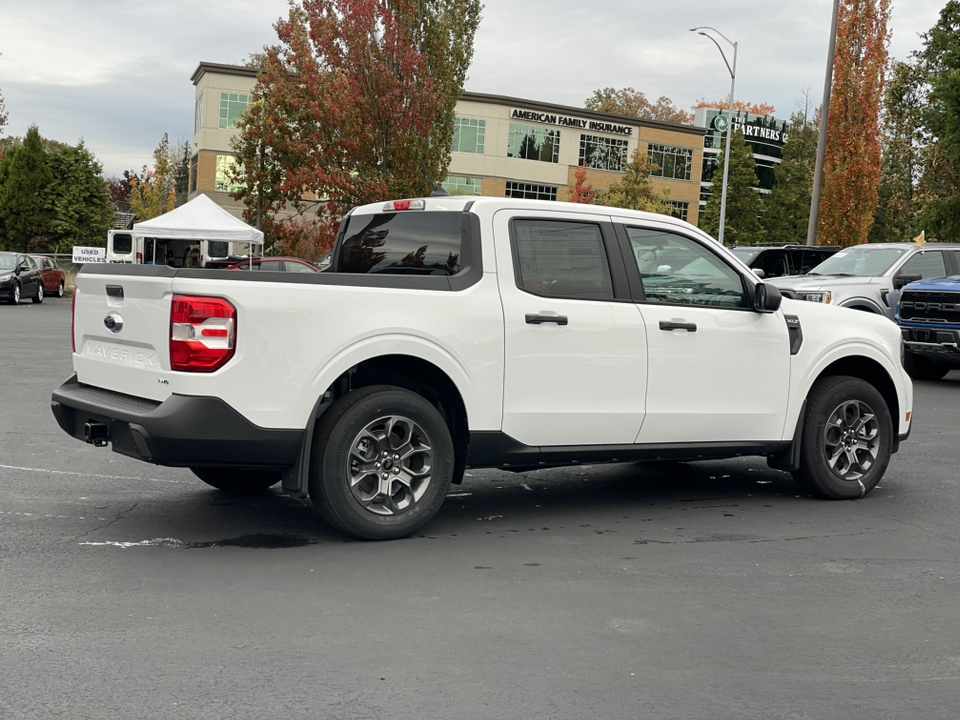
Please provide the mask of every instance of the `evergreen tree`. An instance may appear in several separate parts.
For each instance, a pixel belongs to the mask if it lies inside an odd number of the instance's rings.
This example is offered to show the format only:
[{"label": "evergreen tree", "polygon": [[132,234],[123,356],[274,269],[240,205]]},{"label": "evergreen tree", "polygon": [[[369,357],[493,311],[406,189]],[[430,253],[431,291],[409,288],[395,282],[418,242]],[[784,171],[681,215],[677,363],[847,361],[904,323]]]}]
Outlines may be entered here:
[{"label": "evergreen tree", "polygon": [[52,216],[49,200],[49,192],[53,177],[37,126],[30,126],[22,146],[6,151],[0,165],[0,219],[3,235],[0,241],[7,250],[29,251],[32,243],[42,242],[51,230]]},{"label": "evergreen tree", "polygon": [[[754,189],[758,184],[755,160],[742,132],[733,131],[729,164],[724,242],[728,245],[755,245],[764,242],[764,232],[760,220],[763,204],[762,196]],[[701,229],[716,237],[719,232],[720,207],[722,198],[723,177],[722,166],[727,141],[725,136],[718,157],[721,165],[713,175],[712,194],[705,207],[700,220]]]},{"label": "evergreen tree", "polygon": [[817,127],[801,111],[792,115],[788,130],[788,140],[784,146],[782,161],[775,169],[775,180],[773,189],[766,201],[762,221],[767,243],[805,243],[808,229],[812,189],[818,139]]},{"label": "evergreen tree", "polygon": [[50,204],[55,222],[50,237],[50,242],[63,247],[74,245],[103,246],[106,241],[106,232],[113,226],[114,214],[106,181],[102,177],[102,166],[81,141],[77,146],[67,146],[50,154],[49,161],[53,176],[50,194]]}]

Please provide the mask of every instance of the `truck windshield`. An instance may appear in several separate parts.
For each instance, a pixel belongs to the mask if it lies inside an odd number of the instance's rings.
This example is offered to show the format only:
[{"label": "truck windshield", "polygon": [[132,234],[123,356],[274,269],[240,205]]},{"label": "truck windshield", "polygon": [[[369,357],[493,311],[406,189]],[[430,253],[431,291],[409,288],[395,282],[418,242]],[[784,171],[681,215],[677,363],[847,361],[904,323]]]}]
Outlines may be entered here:
[{"label": "truck windshield", "polygon": [[427,275],[454,275],[460,271],[462,214],[451,212],[428,212],[413,211],[351,216],[346,227],[337,268],[337,272]]},{"label": "truck windshield", "polygon": [[901,257],[907,252],[907,248],[897,247],[879,247],[866,245],[848,248],[838,252],[812,269],[809,275],[841,275],[867,277],[879,277],[884,275],[894,264]]}]

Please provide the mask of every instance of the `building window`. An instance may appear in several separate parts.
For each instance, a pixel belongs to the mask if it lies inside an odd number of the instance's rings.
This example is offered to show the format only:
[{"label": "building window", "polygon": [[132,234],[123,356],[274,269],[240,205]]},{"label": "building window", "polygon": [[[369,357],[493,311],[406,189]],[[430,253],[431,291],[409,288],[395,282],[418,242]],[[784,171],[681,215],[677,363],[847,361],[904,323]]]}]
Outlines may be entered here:
[{"label": "building window", "polygon": [[507,153],[508,157],[540,161],[545,162],[558,163],[559,155],[560,131],[516,124],[511,123],[509,127],[508,146]]},{"label": "building window", "polygon": [[442,187],[452,195],[481,195],[482,183],[482,179],[462,176],[447,176],[446,180],[442,183]]},{"label": "building window", "polygon": [[505,197],[526,199],[553,200],[557,200],[557,187],[507,181],[506,186],[506,190]]},{"label": "building window", "polygon": [[586,165],[593,169],[624,172],[626,166],[628,141],[623,139],[586,135],[580,135],[579,165]]},{"label": "building window", "polygon": [[219,129],[234,129],[251,103],[251,95],[242,93],[221,92],[220,97]]},{"label": "building window", "polygon": [[245,170],[242,165],[238,165],[234,156],[228,155],[217,155],[216,172],[216,181],[215,190],[218,192],[232,193],[244,187],[243,177],[245,174]]},{"label": "building window", "polygon": [[190,173],[189,192],[195,192],[197,188],[198,159],[199,155],[197,154],[190,159]]},{"label": "building window", "polygon": [[480,154],[484,154],[485,128],[485,120],[456,117],[454,121],[454,133],[452,151]]},{"label": "building window", "polygon": [[203,92],[197,97],[195,104],[195,123],[194,134],[198,133],[202,127],[203,117]]},{"label": "building window", "polygon": [[683,180],[690,180],[693,160],[693,149],[684,148],[660,144],[649,144],[649,153],[652,165],[659,166],[652,169],[651,176]]},{"label": "building window", "polygon": [[667,214],[673,217],[686,221],[688,220],[689,203],[681,201],[665,201],[668,209]]}]

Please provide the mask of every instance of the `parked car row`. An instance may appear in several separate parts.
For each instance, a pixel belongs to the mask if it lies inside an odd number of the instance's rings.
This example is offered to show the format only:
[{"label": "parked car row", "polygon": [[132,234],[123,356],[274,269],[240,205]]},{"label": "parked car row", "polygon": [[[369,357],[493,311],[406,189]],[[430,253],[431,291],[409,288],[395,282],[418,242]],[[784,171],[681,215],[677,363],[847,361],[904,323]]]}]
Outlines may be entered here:
[{"label": "parked car row", "polygon": [[63,297],[65,290],[65,276],[63,271],[55,265],[50,257],[13,252],[0,252],[0,299],[12,304],[19,304],[22,299],[30,298],[36,303],[41,303],[46,295]]}]

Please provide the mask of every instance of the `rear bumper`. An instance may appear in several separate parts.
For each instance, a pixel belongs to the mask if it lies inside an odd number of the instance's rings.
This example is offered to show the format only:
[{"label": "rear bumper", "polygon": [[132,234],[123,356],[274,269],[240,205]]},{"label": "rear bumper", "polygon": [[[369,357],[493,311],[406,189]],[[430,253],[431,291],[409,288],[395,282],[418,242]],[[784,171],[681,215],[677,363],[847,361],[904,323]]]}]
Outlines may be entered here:
[{"label": "rear bumper", "polygon": [[74,438],[90,442],[88,425],[94,425],[99,437],[110,442],[114,452],[159,465],[182,467],[220,466],[289,468],[297,463],[304,431],[293,429],[268,429],[254,425],[219,398],[173,395],[161,403],[81,384],[74,375],[54,391],[50,406],[60,427]]}]

